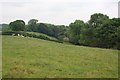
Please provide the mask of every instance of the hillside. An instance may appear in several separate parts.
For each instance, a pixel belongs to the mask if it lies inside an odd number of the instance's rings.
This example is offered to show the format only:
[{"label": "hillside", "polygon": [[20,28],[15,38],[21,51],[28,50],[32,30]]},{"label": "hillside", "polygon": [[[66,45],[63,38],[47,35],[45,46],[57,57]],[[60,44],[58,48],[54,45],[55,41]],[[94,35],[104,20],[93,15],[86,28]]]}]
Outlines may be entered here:
[{"label": "hillside", "polygon": [[31,32],[17,31],[4,31],[3,30],[2,35],[13,35],[14,33],[14,36],[18,36],[18,34],[22,35],[26,37],[31,37],[41,39],[52,41],[58,42],[62,42],[57,39],[57,38],[49,36],[45,34],[36,32]]},{"label": "hillside", "polygon": [[58,42],[58,40],[54,37],[52,37],[42,33],[32,32],[25,32],[29,35],[30,33],[30,35],[34,35],[38,38],[40,37],[38,36],[42,36],[46,38],[47,38],[47,40],[55,41]]},{"label": "hillside", "polygon": [[16,37],[18,36],[11,37],[13,36],[3,36],[3,44],[2,48],[3,52],[2,56],[3,60],[3,77],[6,78],[37,78],[60,78],[58,77],[67,78],[117,78],[118,76],[118,51],[116,50],[107,49],[95,48],[79,46],[77,46],[69,44],[64,44],[50,41],[38,39],[36,38]]}]

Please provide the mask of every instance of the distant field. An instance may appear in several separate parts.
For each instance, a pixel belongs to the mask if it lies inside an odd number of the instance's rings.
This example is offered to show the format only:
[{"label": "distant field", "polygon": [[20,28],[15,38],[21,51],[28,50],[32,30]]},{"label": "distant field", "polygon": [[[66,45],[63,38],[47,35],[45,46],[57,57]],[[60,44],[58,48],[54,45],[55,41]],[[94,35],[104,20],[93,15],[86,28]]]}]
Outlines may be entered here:
[{"label": "distant field", "polygon": [[116,50],[106,49],[94,48],[88,47],[78,46],[67,44],[58,43],[50,41],[33,38],[25,38],[14,36],[15,37],[9,36],[3,36],[3,44],[2,48],[3,52],[3,73],[2,77],[7,78],[117,78],[118,76],[118,51]]}]

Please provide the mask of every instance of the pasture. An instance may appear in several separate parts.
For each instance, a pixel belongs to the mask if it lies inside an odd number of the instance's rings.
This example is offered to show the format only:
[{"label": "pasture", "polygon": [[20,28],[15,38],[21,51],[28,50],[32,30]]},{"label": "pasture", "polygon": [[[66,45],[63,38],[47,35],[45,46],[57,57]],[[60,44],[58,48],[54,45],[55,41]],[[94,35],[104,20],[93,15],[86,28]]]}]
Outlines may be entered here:
[{"label": "pasture", "polygon": [[25,38],[14,36],[3,36],[2,39],[2,59],[3,63],[2,66],[3,70],[2,75],[3,78],[117,78],[118,76],[118,52],[117,50],[107,49],[95,48],[80,46],[73,45],[69,44],[64,44],[45,40],[34,38],[29,38],[23,37]]}]

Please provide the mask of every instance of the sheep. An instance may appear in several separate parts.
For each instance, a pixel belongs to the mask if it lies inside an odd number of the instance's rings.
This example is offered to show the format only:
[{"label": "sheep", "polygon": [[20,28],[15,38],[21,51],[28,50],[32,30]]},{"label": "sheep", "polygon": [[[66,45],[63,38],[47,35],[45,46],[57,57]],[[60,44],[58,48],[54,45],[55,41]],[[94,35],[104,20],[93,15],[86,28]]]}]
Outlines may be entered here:
[{"label": "sheep", "polygon": [[24,37],[22,34],[21,37]]},{"label": "sheep", "polygon": [[20,34],[17,35],[20,36]]}]

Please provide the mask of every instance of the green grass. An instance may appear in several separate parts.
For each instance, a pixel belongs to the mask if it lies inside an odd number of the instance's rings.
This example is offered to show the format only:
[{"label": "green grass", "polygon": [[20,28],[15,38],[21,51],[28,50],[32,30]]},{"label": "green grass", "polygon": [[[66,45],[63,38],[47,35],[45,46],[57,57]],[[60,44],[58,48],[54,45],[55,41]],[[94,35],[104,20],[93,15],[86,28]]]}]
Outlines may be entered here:
[{"label": "green grass", "polygon": [[3,54],[3,72],[2,77],[7,78],[117,78],[118,76],[118,51],[116,50],[106,49],[94,48],[88,47],[78,46],[67,44],[63,44],[50,41],[43,40],[35,38],[25,38],[14,36],[15,37],[9,36],[3,36],[3,48],[2,46]]}]

